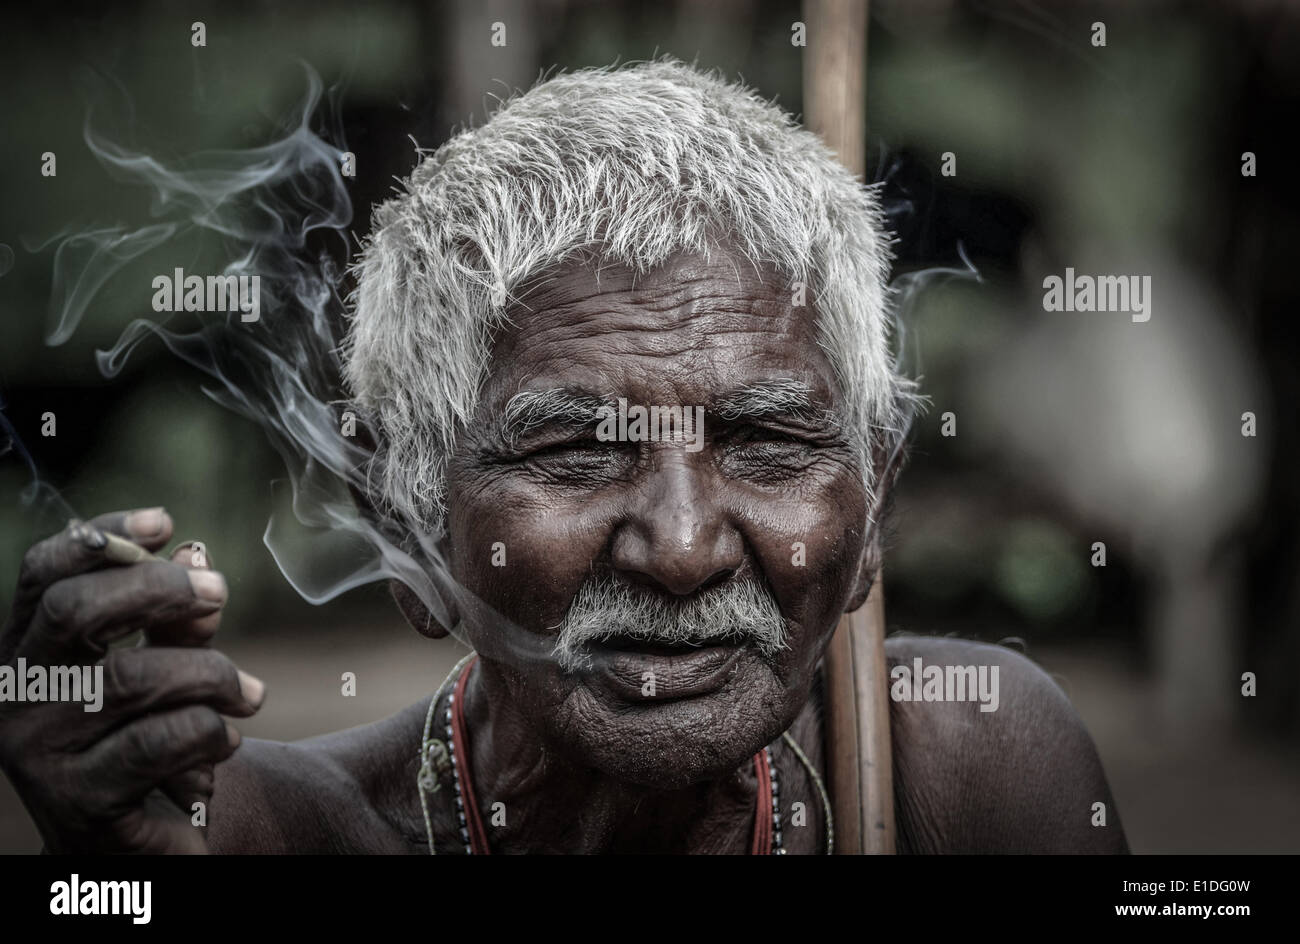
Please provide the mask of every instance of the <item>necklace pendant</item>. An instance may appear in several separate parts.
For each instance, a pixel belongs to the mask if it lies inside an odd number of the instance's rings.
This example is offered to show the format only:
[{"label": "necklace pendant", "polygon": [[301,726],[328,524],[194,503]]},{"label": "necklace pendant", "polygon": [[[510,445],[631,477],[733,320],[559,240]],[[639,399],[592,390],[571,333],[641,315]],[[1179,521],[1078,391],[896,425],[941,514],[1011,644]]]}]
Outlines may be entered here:
[{"label": "necklace pendant", "polygon": [[441,789],[441,779],[450,766],[449,752],[446,745],[443,741],[435,739],[429,743],[424,760],[419,772],[419,784],[426,792],[435,793]]}]

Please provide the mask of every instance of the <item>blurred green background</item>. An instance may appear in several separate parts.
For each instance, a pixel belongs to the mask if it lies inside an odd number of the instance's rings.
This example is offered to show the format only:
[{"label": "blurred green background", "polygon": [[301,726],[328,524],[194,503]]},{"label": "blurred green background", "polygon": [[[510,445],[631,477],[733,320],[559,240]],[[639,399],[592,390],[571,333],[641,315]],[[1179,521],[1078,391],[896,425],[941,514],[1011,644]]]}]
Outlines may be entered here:
[{"label": "blurred green background", "polygon": [[[1059,677],[1098,740],[1135,851],[1298,851],[1300,606],[1293,258],[1298,239],[1288,133],[1300,84],[1300,10],[1273,3],[1044,3],[872,2],[868,71],[868,177],[879,182],[898,237],[895,276],[972,263],[980,280],[932,278],[906,308],[908,361],[931,401],[896,496],[885,576],[888,630],[1014,640]],[[0,38],[4,147],[0,154],[0,399],[45,479],[78,514],[162,503],[177,518],[177,539],[202,538],[233,589],[220,645],[269,682],[274,697],[246,733],[288,739],[377,719],[435,686],[458,647],[425,642],[404,627],[381,587],[366,587],[316,609],[294,595],[261,542],[281,464],[258,429],[202,396],[199,376],[147,341],[115,380],[104,380],[93,360],[134,317],[151,317],[149,278],[177,266],[200,272],[218,248],[197,239],[169,242],[127,266],[106,284],[68,343],[45,346],[54,246],[28,251],[77,225],[149,222],[147,194],[111,180],[81,138],[89,104],[112,132],[159,158],[265,143],[304,93],[303,61],[333,90],[341,146],[357,154],[352,233],[366,233],[370,210],[415,163],[413,140],[430,149],[546,68],[600,65],[669,53],[742,79],[798,114],[804,52],[789,41],[798,3],[674,2],[649,5],[552,0],[534,3],[121,4],[95,13],[12,13]],[[1153,275],[1154,318],[1043,312],[1041,279],[1070,265],[1080,272]],[[21,501],[30,476],[12,452],[0,459],[0,570],[6,595],[25,547],[61,524],[62,509]],[[33,851],[34,833],[6,786],[0,787],[0,851]],[[359,698],[338,697],[339,672],[359,671]],[[1239,696],[1241,672],[1260,676],[1257,698]],[[40,154],[57,153],[58,177],[40,176]],[[507,47],[489,45],[492,22],[508,25]],[[1242,412],[1257,414],[1259,436],[1241,436]],[[1241,175],[1242,152],[1257,153],[1258,176]],[[192,22],[206,24],[207,47],[191,46]],[[57,436],[40,435],[44,412],[57,415]],[[1106,543],[1106,567],[1092,566],[1094,542]],[[957,436],[940,435],[944,413],[955,414]],[[1092,45],[1096,21],[1106,23],[1107,45]],[[955,156],[956,176],[940,173],[946,152]]]}]

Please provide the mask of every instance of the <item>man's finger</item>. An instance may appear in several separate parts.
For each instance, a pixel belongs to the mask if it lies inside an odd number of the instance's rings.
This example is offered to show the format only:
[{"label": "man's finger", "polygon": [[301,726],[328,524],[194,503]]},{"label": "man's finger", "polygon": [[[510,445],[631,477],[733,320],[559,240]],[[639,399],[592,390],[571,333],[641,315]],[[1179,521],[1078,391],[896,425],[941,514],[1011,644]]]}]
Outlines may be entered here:
[{"label": "man's finger", "polygon": [[[11,625],[20,633],[28,626],[46,588],[63,579],[114,565],[108,550],[108,534],[128,539],[149,551],[162,546],[170,539],[173,528],[171,517],[161,507],[105,514],[86,522],[72,522],[62,531],[32,546],[23,557],[14,600]],[[9,650],[18,645],[19,639],[5,640]],[[0,656],[8,657],[12,651],[5,651]]]},{"label": "man's finger", "polygon": [[55,583],[44,592],[30,627],[18,645],[17,654],[39,664],[89,664],[101,659],[109,643],[133,630],[196,618],[216,612],[224,605],[227,592],[224,578],[214,571],[190,570],[168,562],[158,561],[82,574]]},{"label": "man's finger", "polygon": [[114,648],[103,660],[102,691],[96,693],[97,711],[87,712],[83,702],[51,703],[46,710],[51,714],[48,739],[64,750],[79,751],[103,737],[106,733],[142,715],[175,709],[190,704],[202,704],[228,716],[247,717],[256,713],[264,698],[265,686],[259,679],[238,669],[227,656],[210,648]]},{"label": "man's finger", "polygon": [[126,812],[158,785],[187,771],[209,763],[219,763],[233,754],[240,741],[238,732],[212,708],[196,705],[172,711],[150,715],[123,727],[95,745],[83,754],[83,776],[96,784],[96,801],[101,807],[96,813],[107,816]]},{"label": "man's finger", "polygon": [[[194,646],[205,646],[210,644],[220,625],[222,610],[194,618],[152,627],[146,631],[142,644],[163,647]],[[215,569],[214,564],[205,544],[200,541],[191,541],[180,544],[170,555],[171,561],[189,569]]]},{"label": "man's finger", "polygon": [[[162,792],[184,813],[192,817],[196,813],[195,804],[202,803],[205,807],[209,806],[213,794],[215,778],[215,766],[209,763],[184,771],[169,778],[160,785]],[[204,817],[206,821],[206,808]]]},{"label": "man's finger", "polygon": [[[144,630],[141,646],[172,647],[202,647],[210,644],[220,626],[222,610],[207,615]],[[205,764],[169,778],[160,784],[160,788],[182,811],[193,815],[195,804],[201,803],[206,806],[210,800],[214,778],[214,764]],[[215,564],[203,541],[187,541],[176,547],[169,556],[172,562],[191,569],[215,569]],[[260,705],[262,682],[245,673],[238,672],[244,699],[254,710]],[[226,714],[239,714],[228,710]]]}]

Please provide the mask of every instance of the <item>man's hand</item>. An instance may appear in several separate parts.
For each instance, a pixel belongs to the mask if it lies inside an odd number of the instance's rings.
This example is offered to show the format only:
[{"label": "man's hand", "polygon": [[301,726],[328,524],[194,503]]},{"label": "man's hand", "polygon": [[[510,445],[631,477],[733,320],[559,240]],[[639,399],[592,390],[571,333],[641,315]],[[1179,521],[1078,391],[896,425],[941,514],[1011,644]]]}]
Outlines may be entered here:
[{"label": "man's hand", "polygon": [[[124,567],[105,556],[106,533],[122,536],[152,552],[165,545],[172,535],[172,520],[161,508],[108,514],[70,528],[33,546],[25,555],[10,618],[0,634],[0,665],[79,666],[103,664],[102,711],[86,712],[84,702],[0,702],[0,765],[29,810],[50,852],[206,852],[204,833],[193,825],[197,802],[207,805],[212,793],[214,764],[229,758],[239,744],[239,734],[221,715],[248,717],[260,707],[265,687],[208,645],[217,630],[227,594],[225,580],[211,568],[201,545],[180,545],[169,562],[153,558]],[[139,629],[145,632],[140,647],[108,649],[110,643]]]}]

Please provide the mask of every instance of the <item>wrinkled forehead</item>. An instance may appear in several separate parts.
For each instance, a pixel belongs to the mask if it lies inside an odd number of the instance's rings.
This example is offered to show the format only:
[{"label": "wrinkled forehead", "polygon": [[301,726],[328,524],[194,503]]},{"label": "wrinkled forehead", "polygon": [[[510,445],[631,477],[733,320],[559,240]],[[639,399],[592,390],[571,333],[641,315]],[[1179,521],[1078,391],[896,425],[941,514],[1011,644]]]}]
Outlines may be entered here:
[{"label": "wrinkled forehead", "polygon": [[718,251],[707,256],[679,253],[648,272],[637,272],[622,264],[596,261],[567,263],[534,282],[510,310],[510,323],[495,336],[483,402],[496,410],[518,392],[559,389],[628,397],[639,402],[710,406],[736,390],[760,383],[791,380],[807,387],[814,406],[833,408],[836,396],[833,371],[818,341],[811,294],[769,266],[758,266],[732,252]]}]

